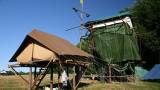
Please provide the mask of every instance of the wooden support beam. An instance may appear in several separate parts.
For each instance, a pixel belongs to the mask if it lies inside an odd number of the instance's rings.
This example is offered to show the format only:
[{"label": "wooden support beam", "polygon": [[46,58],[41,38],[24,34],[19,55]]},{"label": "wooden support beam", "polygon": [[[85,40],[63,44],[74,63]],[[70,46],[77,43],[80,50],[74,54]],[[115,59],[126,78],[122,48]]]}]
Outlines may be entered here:
[{"label": "wooden support beam", "polygon": [[76,85],[76,81],[75,78],[76,80],[75,76],[76,78],[75,66],[73,68],[73,73],[74,73],[73,77],[73,81],[72,86],[73,90],[76,90],[76,87],[75,89]]},{"label": "wooden support beam", "polygon": [[19,77],[28,84],[30,83],[18,73],[10,64],[9,68],[11,68],[15,75]]},{"label": "wooden support beam", "polygon": [[[111,77],[116,78],[114,77],[118,78],[131,77],[133,75],[129,75],[119,76],[103,76],[95,75],[93,76],[96,77],[100,77],[109,78]],[[84,75],[83,77],[87,78],[91,78],[93,75]]]},{"label": "wooden support beam", "polygon": [[32,90],[32,67],[29,67],[29,86],[28,90]]},{"label": "wooden support beam", "polygon": [[46,70],[45,68],[45,71],[41,71],[42,69],[39,70],[39,75],[38,73],[33,83],[32,88],[33,90],[37,90],[38,87],[41,82],[46,75],[49,69],[49,66]]},{"label": "wooden support beam", "polygon": [[34,81],[37,75],[37,67],[35,67],[34,74]]},{"label": "wooden support beam", "polygon": [[77,83],[75,88],[77,88],[79,84],[81,79],[87,70],[87,68],[86,67],[82,69],[82,66],[80,69],[83,73],[82,72]]},{"label": "wooden support beam", "polygon": [[[44,67],[48,69],[43,72],[41,70],[39,71],[39,75],[36,76],[36,78],[34,79],[33,85],[32,85],[32,89],[34,89],[38,87],[42,80],[45,76],[46,75],[50,67],[48,66],[51,65],[52,62],[52,65],[53,65],[53,60],[50,60],[47,65]],[[38,82],[39,81],[39,82]],[[38,83],[37,82],[38,82]]]},{"label": "wooden support beam", "polygon": [[112,65],[108,64],[109,74],[109,83],[113,82],[112,81],[111,76],[112,76],[111,74],[112,70],[111,72],[111,66]]},{"label": "wooden support beam", "polygon": [[58,73],[58,90],[62,89],[61,88],[60,82],[60,78],[61,74],[60,76],[61,72],[59,68]]},{"label": "wooden support beam", "polygon": [[80,72],[81,72],[79,68],[81,67],[77,65],[75,67],[75,74],[76,72],[75,81],[75,86],[76,86],[80,76]]},{"label": "wooden support beam", "polygon": [[50,81],[50,90],[53,90],[53,67],[51,65],[50,69],[51,68]]},{"label": "wooden support beam", "polygon": [[69,77],[69,68],[67,64],[66,68],[66,72],[68,77]]}]

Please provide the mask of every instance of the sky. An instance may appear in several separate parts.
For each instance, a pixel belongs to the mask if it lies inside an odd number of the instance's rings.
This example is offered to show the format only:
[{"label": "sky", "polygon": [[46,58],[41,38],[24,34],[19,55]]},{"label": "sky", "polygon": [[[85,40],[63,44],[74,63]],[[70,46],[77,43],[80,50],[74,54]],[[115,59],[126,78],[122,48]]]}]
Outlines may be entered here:
[{"label": "sky", "polygon": [[[34,29],[36,29],[55,35],[65,39],[69,41],[73,44],[75,45],[79,42],[80,34],[79,28],[71,30],[72,31],[64,31],[72,27],[79,26],[80,22],[80,20],[78,16],[72,9],[73,7],[80,8],[80,4],[79,0],[0,0],[0,70],[3,69],[8,70],[8,66],[10,58],[11,58],[18,48],[24,39],[26,35]],[[133,0],[84,0],[84,8],[83,6],[84,11],[92,15],[88,18],[84,18],[84,22],[91,21],[89,20],[94,20],[106,17],[108,17],[116,15],[122,10],[127,7],[129,7],[133,5],[135,1]]]}]

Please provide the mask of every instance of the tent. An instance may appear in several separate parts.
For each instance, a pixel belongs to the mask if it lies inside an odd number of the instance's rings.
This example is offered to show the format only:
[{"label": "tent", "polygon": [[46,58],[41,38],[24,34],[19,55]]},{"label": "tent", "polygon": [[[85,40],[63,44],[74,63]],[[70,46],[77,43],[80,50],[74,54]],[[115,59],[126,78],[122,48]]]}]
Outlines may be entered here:
[{"label": "tent", "polygon": [[142,79],[143,79],[144,75],[146,75],[148,72],[149,71],[139,66],[135,66],[135,74],[137,78]]},{"label": "tent", "polygon": [[160,64],[156,64],[143,78],[143,80],[160,80]]},{"label": "tent", "polygon": [[131,20],[130,15],[118,15],[118,16],[110,18],[97,20],[88,22],[86,24],[87,27],[89,27],[89,30],[91,34],[89,36],[90,40],[93,41],[92,44],[93,51],[95,52],[94,55],[100,58],[101,58],[101,60],[109,64],[118,63],[123,61],[132,60],[141,60],[141,58],[139,54],[139,50],[138,46],[137,41]]},{"label": "tent", "polygon": [[75,58],[75,56],[80,57],[75,59],[79,59],[77,60],[81,59],[83,56],[83,59],[87,58],[92,57],[92,56],[76,47],[69,42],[63,39],[53,35],[43,32],[37,30],[33,30],[32,32],[28,34],[24,40],[21,45],[13,56],[10,60],[10,62],[17,62],[23,64],[29,64],[35,62],[49,62],[51,60],[57,60],[58,58],[65,59],[63,58],[67,59],[70,55],[70,57]]},{"label": "tent", "polygon": [[[9,62],[16,62],[16,64],[10,65],[9,66],[15,73],[17,75],[25,81],[28,85],[29,90],[37,90],[38,87],[43,79],[49,71],[50,69],[50,86],[51,90],[53,89],[53,68],[55,67],[59,68],[58,71],[59,74],[62,71],[60,70],[65,70],[65,66],[66,67],[68,75],[69,75],[68,68],[69,67],[73,68],[73,72],[75,73],[72,80],[70,80],[70,85],[72,88],[74,90],[76,89],[82,76],[85,72],[91,61],[93,57],[89,54],[81,50],[67,41],[59,37],[40,31],[36,30],[33,30],[32,32],[27,35],[22,43],[18,49],[12,57]],[[14,68],[15,67],[28,67],[30,68],[29,77],[30,77],[29,80],[27,80],[20,75],[18,73]],[[33,75],[32,74],[32,68],[34,68],[35,69]],[[58,76],[58,82],[60,78],[59,77],[61,76]],[[32,80],[32,78],[34,75],[34,80]],[[38,71],[37,68],[40,68]]]}]

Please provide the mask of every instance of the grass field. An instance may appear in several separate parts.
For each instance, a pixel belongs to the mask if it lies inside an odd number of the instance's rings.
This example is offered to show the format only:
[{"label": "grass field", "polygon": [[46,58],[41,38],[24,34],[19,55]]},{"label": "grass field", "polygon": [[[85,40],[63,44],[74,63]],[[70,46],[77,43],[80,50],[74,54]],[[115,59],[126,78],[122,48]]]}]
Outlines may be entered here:
[{"label": "grass field", "polygon": [[[78,90],[160,90],[160,83],[156,82],[148,82],[140,81],[136,80],[135,82],[125,82],[121,83],[115,82],[110,84],[106,83],[92,82],[94,81],[81,80],[83,81],[83,85],[81,82],[80,88],[79,86]],[[27,85],[24,81],[19,78],[15,76],[0,76],[0,90],[27,90]],[[44,80],[43,80],[41,85],[45,85],[49,84],[49,75],[47,75],[47,78],[46,76]],[[23,77],[27,79],[29,77],[25,75]],[[56,75],[55,78],[57,78]],[[56,79],[55,80],[56,82]]]},{"label": "grass field", "polygon": [[137,81],[133,82],[129,82],[121,83],[110,83],[112,84],[104,83],[98,83],[100,82],[96,83],[83,87],[79,88],[78,90],[160,90],[160,83],[152,82]]}]

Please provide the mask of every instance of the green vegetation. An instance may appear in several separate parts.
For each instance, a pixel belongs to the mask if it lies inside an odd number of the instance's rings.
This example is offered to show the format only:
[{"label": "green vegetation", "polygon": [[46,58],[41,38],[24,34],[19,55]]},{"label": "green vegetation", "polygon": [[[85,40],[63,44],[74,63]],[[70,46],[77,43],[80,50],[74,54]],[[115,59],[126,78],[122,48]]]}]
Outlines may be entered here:
[{"label": "green vegetation", "polygon": [[137,34],[138,36],[144,44],[147,47],[154,51],[159,50],[160,50],[160,25],[159,27],[160,23],[160,11],[159,13],[160,7],[160,0],[136,0],[136,2],[133,7],[131,11],[133,15],[134,25],[135,23],[136,29],[138,34]]},{"label": "green vegetation", "polygon": [[78,43],[77,46],[79,49],[81,44],[81,49],[84,51],[89,53],[92,54],[91,51],[90,49],[89,51],[89,38],[88,37],[84,39],[80,42],[82,43]]},{"label": "green vegetation", "polygon": [[136,36],[138,37],[139,46],[141,55],[143,61],[145,61],[144,65],[143,65],[146,69],[150,70],[154,65],[160,62],[160,56],[159,58],[160,52],[160,11],[159,13],[160,7],[160,0],[136,0],[136,1],[132,8],[130,8],[130,11],[132,15],[132,19],[134,27],[136,32]]}]

